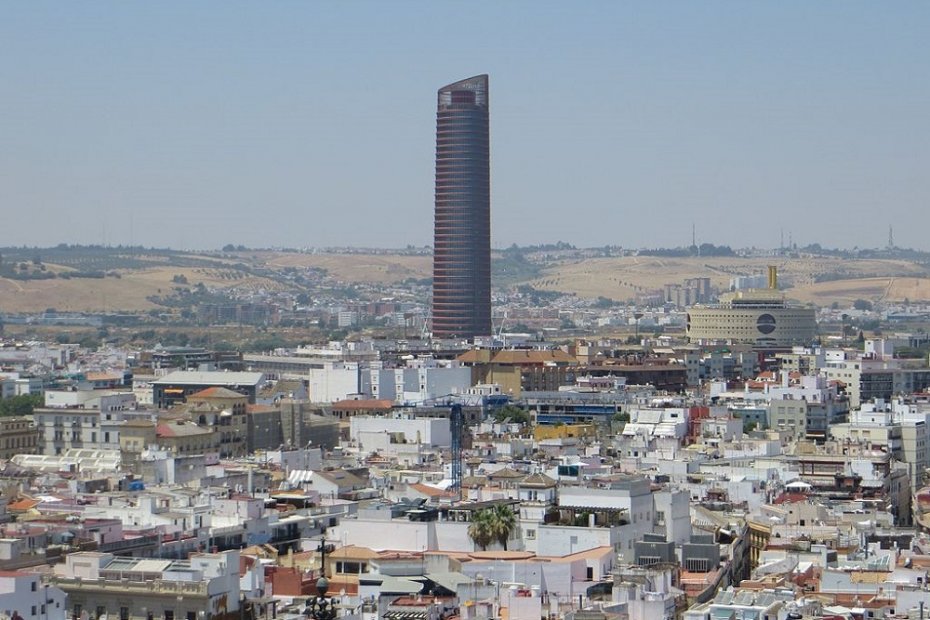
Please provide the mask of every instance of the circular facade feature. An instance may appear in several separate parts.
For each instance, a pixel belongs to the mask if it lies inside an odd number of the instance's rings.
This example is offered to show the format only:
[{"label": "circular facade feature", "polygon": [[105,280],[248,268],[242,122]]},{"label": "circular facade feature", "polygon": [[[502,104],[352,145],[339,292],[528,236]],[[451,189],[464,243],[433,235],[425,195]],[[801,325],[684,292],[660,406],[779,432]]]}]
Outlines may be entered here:
[{"label": "circular facade feature", "polygon": [[720,306],[693,306],[689,308],[686,323],[687,336],[691,342],[721,342],[759,344],[770,346],[787,346],[810,343],[816,337],[816,318],[814,309],[805,307],[776,307],[771,306],[763,308],[736,308]]},{"label": "circular facade feature", "polygon": [[776,328],[776,319],[772,314],[766,313],[760,315],[757,319],[756,325],[759,332],[767,335],[772,333]]}]

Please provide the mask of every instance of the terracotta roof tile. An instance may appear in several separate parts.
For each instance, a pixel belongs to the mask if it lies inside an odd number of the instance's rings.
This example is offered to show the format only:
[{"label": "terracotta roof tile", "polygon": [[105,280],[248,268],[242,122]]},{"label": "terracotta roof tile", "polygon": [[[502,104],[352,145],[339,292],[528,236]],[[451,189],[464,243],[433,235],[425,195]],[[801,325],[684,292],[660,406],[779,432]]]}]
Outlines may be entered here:
[{"label": "terracotta roof tile", "polygon": [[189,396],[187,400],[203,398],[226,399],[241,399],[246,397],[242,394],[230,389],[218,386],[214,386],[202,390]]},{"label": "terracotta roof tile", "polygon": [[353,411],[370,410],[389,410],[393,408],[394,402],[390,400],[382,399],[366,399],[354,400],[351,399],[334,402],[332,406],[333,410]]}]

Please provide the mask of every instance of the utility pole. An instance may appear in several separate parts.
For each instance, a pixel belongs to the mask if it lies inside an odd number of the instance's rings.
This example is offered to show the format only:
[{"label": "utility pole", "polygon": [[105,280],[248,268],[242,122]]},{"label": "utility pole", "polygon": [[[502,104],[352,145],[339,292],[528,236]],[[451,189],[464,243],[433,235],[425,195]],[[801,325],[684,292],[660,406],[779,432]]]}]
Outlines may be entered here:
[{"label": "utility pole", "polygon": [[329,545],[326,544],[325,538],[321,538],[317,551],[320,554],[321,578],[325,578],[326,567],[325,563],[326,555]]},{"label": "utility pole", "polygon": [[304,616],[309,619],[316,620],[334,620],[336,614],[335,603],[331,598],[327,598],[326,594],[329,586],[328,581],[325,576],[325,560],[327,552],[332,550],[331,546],[326,544],[325,538],[321,538],[319,547],[317,549],[321,559],[321,577],[317,580],[316,585],[317,595],[307,600],[307,605],[304,611]]}]

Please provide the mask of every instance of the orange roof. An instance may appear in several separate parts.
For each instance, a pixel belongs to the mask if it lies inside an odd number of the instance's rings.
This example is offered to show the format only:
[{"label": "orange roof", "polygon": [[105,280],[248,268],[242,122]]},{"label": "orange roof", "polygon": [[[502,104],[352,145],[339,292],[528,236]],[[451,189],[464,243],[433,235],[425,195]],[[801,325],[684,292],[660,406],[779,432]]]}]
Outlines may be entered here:
[{"label": "orange roof", "polygon": [[421,483],[414,483],[407,486],[421,494],[432,498],[445,497],[450,497],[454,495],[454,493],[434,487],[429,486]]},{"label": "orange roof", "polygon": [[378,558],[382,560],[418,559],[422,559],[424,553],[420,552],[403,551],[389,550],[385,550],[378,553]]},{"label": "orange roof", "polygon": [[20,571],[0,571],[0,577],[7,578],[18,578],[29,577],[34,575],[34,573],[28,573]]},{"label": "orange roof", "polygon": [[809,496],[803,493],[791,492],[786,492],[778,496],[773,503],[777,505],[791,503],[802,503],[809,500]]},{"label": "orange roof", "polygon": [[557,560],[562,559],[562,560],[575,559],[595,559],[601,557],[606,553],[611,553],[614,549],[610,546],[599,546],[588,549],[563,556],[560,558],[553,558]]},{"label": "orange roof", "polygon": [[478,551],[467,553],[472,558],[478,560],[528,560],[535,557],[535,553],[524,551],[515,551],[494,550],[490,551]]},{"label": "orange roof", "polygon": [[177,437],[208,434],[212,434],[212,431],[194,424],[166,424],[162,423],[157,425],[155,434],[159,437]]},{"label": "orange roof", "polygon": [[24,498],[15,502],[8,504],[7,508],[12,511],[25,511],[30,510],[34,508],[41,503],[41,501],[28,498]]},{"label": "orange roof", "polygon": [[328,558],[351,559],[371,559],[379,557],[378,553],[369,548],[355,545],[348,545],[339,548],[328,554]]},{"label": "orange roof", "polygon": [[358,411],[363,410],[389,410],[393,408],[394,402],[390,400],[382,399],[363,399],[355,400],[349,399],[335,402],[332,406],[334,410]]},{"label": "orange roof", "polygon": [[496,364],[511,364],[515,365],[526,364],[542,364],[549,363],[578,364],[577,359],[560,349],[554,349],[552,350],[501,350],[492,358],[492,362]]},{"label": "orange roof", "polygon": [[228,399],[241,399],[246,398],[244,395],[230,389],[218,386],[213,386],[200,391],[188,396],[188,400],[201,398]]},{"label": "orange roof", "polygon": [[492,352],[487,349],[473,349],[463,353],[456,358],[459,362],[466,363],[484,363],[489,362],[492,356]]},{"label": "orange roof", "polygon": [[578,359],[560,349],[539,350],[535,349],[508,349],[495,352],[485,349],[472,349],[456,357],[459,362],[472,364],[483,363],[507,364],[511,365],[555,363],[564,364],[578,364]]},{"label": "orange roof", "polygon": [[269,405],[258,404],[254,405],[246,405],[246,412],[250,414],[255,413],[264,413],[277,412],[279,409],[276,407]]},{"label": "orange roof", "polygon": [[85,373],[85,378],[89,381],[116,380],[122,380],[123,378],[122,374],[118,374],[109,372],[97,371],[93,371]]}]

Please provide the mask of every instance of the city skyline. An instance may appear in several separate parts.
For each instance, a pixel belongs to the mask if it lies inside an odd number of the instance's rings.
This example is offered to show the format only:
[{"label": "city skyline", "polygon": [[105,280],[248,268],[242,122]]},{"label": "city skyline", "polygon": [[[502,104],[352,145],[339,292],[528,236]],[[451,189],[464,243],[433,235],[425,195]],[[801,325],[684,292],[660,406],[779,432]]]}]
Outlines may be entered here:
[{"label": "city skyline", "polygon": [[893,5],[672,3],[657,5],[594,3],[574,8],[553,4],[400,5],[384,16],[370,3],[268,7],[166,4],[148,6],[105,3],[79,8],[55,1],[8,6],[0,30],[9,51],[0,62],[4,108],[1,200],[6,218],[0,245],[123,244],[211,250],[229,243],[251,247],[422,246],[430,243],[432,152],[430,95],[446,76],[488,72],[495,76],[493,220],[495,247],[564,241],[580,246],[671,247],[688,245],[696,223],[698,243],[778,248],[782,229],[801,247],[814,241],[830,247],[884,247],[887,225],[894,225],[896,246],[929,249],[920,232],[927,224],[930,83],[922,66],[930,7],[916,2]]}]

